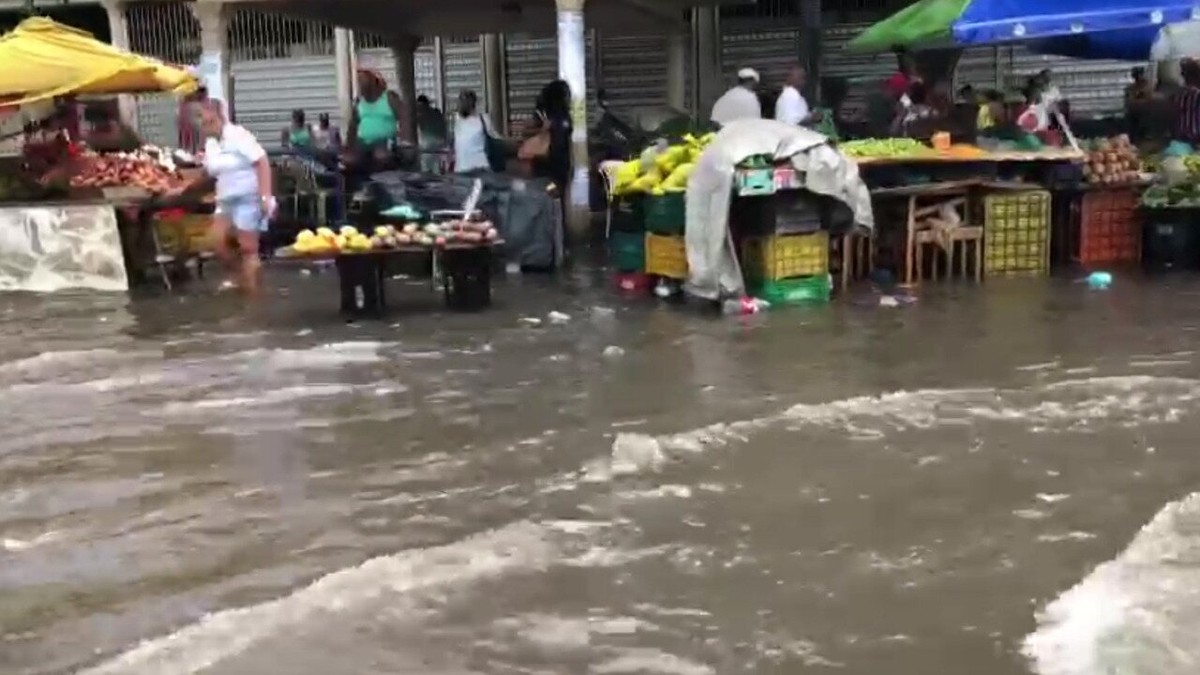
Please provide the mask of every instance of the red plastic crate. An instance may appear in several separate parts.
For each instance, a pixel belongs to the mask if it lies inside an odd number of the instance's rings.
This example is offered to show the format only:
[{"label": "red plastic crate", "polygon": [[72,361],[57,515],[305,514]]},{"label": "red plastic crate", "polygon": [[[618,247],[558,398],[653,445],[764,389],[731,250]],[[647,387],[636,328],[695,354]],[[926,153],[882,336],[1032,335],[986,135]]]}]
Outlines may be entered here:
[{"label": "red plastic crate", "polygon": [[1136,192],[1130,189],[1092,191],[1083,196],[1080,212],[1080,234],[1077,261],[1084,264],[1138,262],[1141,257],[1141,231],[1137,210],[1139,200]]}]

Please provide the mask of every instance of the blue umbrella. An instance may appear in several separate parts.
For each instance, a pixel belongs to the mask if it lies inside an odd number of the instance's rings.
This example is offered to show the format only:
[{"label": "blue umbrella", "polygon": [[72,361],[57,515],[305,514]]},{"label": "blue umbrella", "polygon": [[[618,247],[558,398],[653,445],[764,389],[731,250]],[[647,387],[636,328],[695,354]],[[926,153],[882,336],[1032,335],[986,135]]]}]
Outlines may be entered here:
[{"label": "blue umbrella", "polygon": [[954,41],[962,45],[985,44],[1107,32],[1146,29],[1200,18],[1200,0],[980,0],[972,0],[951,27]]},{"label": "blue umbrella", "polygon": [[1085,34],[1063,36],[1032,41],[1028,47],[1038,53],[1084,59],[1104,59],[1133,61],[1166,60],[1200,55],[1200,23],[1192,22],[1162,26],[1155,25]]}]

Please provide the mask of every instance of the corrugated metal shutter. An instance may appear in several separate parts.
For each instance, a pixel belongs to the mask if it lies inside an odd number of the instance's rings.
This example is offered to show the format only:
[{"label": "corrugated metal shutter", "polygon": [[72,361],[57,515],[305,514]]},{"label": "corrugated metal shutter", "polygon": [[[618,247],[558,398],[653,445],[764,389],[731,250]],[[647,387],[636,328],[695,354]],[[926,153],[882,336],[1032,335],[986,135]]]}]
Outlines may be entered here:
[{"label": "corrugated metal shutter", "polygon": [[473,90],[481,101],[485,100],[482,49],[481,41],[477,38],[467,39],[447,39],[443,41],[443,70],[445,86],[445,98],[448,108],[455,107],[458,95],[464,90]]},{"label": "corrugated metal shutter", "polygon": [[179,144],[178,123],[180,102],[174,94],[139,95],[136,100],[137,106],[137,122],[138,132],[145,142],[155,145],[174,147]]},{"label": "corrugated metal shutter", "polygon": [[862,110],[870,93],[878,90],[879,84],[895,72],[897,66],[896,59],[892,54],[865,54],[853,52],[846,49],[850,41],[870,25],[866,23],[844,23],[831,25],[824,29],[820,67],[820,76],[828,78],[844,78],[849,86],[845,108],[851,111]]},{"label": "corrugated metal shutter", "polygon": [[303,109],[312,120],[320,113],[328,113],[334,118],[338,117],[337,80],[334,56],[298,56],[285,59],[274,59],[238,62],[231,65],[233,84],[234,114],[238,123],[254,133],[265,147],[278,148],[280,139],[280,131],[290,123],[290,114],[293,109]]},{"label": "corrugated metal shutter", "polygon": [[[415,52],[415,74],[417,95],[427,95],[436,104],[440,104],[438,86],[439,80],[436,69],[436,60],[433,44],[422,44]],[[357,50],[356,58],[360,67],[373,69],[382,75],[391,89],[398,90],[398,82],[396,62],[391,48],[368,48]]]},{"label": "corrugated metal shutter", "polygon": [[1006,74],[1005,86],[1016,90],[1023,87],[1029,77],[1046,68],[1052,69],[1054,81],[1070,104],[1072,115],[1096,116],[1118,114],[1123,111],[1124,88],[1129,82],[1130,63],[1117,61],[1089,61],[1034,54],[1019,45],[1002,49],[1000,55],[1001,68]]},{"label": "corrugated metal shutter", "polygon": [[667,102],[667,57],[669,38],[665,36],[645,36],[627,37],[603,35],[600,41],[600,65],[597,89],[605,89],[610,105],[616,109],[665,106]]},{"label": "corrugated metal shutter", "polygon": [[954,80],[956,90],[966,85],[970,85],[977,90],[1003,89],[1005,85],[1005,74],[1000,66],[999,53],[1003,50],[1010,50],[1010,47],[1002,47],[990,46],[967,49],[963,51],[956,68]]},{"label": "corrugated metal shutter", "polygon": [[[511,130],[516,123],[524,123],[532,115],[538,94],[544,86],[558,78],[557,38],[533,38],[525,36],[505,36],[505,64],[507,77],[509,122]],[[589,31],[586,37],[586,74],[589,126],[597,119],[597,109],[595,104],[596,74],[594,33]]]},{"label": "corrugated metal shutter", "polygon": [[785,81],[789,68],[800,60],[800,26],[788,27],[778,26],[783,21],[765,22],[760,19],[731,19],[721,23],[721,52],[722,74],[729,86],[734,83],[738,69],[749,67],[759,72],[762,84],[769,88],[779,88]]}]

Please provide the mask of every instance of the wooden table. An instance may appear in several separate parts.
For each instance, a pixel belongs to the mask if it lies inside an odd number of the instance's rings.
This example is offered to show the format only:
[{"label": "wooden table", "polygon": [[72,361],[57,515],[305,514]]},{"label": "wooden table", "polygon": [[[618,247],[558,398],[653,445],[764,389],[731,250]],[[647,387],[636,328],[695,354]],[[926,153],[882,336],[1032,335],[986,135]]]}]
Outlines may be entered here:
[{"label": "wooden table", "polygon": [[277,258],[284,261],[313,263],[325,261],[333,261],[339,276],[341,313],[353,316],[382,316],[387,310],[385,282],[389,262],[401,256],[430,255],[433,263],[432,281],[435,285],[440,281],[447,306],[461,310],[476,310],[489,306],[491,301],[491,263],[495,247],[504,243],[501,239],[484,243],[452,243],[435,247],[411,245],[357,252],[333,252],[318,254],[298,254],[288,246],[276,252]]},{"label": "wooden table", "polygon": [[896,157],[866,157],[852,158],[859,166],[869,166],[911,164],[934,164],[938,163],[949,164],[1023,162],[1081,161],[1085,159],[1084,153],[1070,149],[1047,149],[1039,151],[1017,151],[985,152],[978,156],[963,156],[938,153],[934,151],[927,154],[918,154]]}]

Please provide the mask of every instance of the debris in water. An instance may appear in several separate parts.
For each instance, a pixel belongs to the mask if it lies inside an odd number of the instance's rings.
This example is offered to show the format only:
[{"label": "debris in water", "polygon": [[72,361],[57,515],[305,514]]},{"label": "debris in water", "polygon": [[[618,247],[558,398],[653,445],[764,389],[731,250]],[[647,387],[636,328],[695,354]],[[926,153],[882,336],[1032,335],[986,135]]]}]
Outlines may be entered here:
[{"label": "debris in water", "polygon": [[1111,273],[1103,271],[1094,271],[1085,279],[1090,289],[1097,290],[1105,290],[1109,288],[1113,281],[1113,277]]},{"label": "debris in water", "polygon": [[538,318],[534,317],[521,317],[520,320],[523,323],[527,325],[536,327],[542,325],[542,320]]},{"label": "debris in water", "polygon": [[595,306],[591,308],[592,319],[602,319],[606,320],[614,317],[616,313],[614,309],[607,307],[599,306]]},{"label": "debris in water", "polygon": [[604,349],[603,356],[609,358],[619,358],[625,354],[625,350],[620,347],[614,345],[610,345]]},{"label": "debris in water", "polygon": [[304,268],[299,271],[300,276],[304,277],[308,277],[312,276],[312,272],[310,269]]},{"label": "debris in water", "polygon": [[313,330],[307,328],[297,331],[295,335],[299,337],[303,337],[312,334]]},{"label": "debris in water", "polygon": [[555,311],[551,311],[547,316],[549,321],[554,324],[564,324],[570,321],[571,317],[567,314]]},{"label": "debris in water", "polygon": [[900,302],[894,296],[884,295],[879,297],[879,306],[889,308],[900,307]]}]

